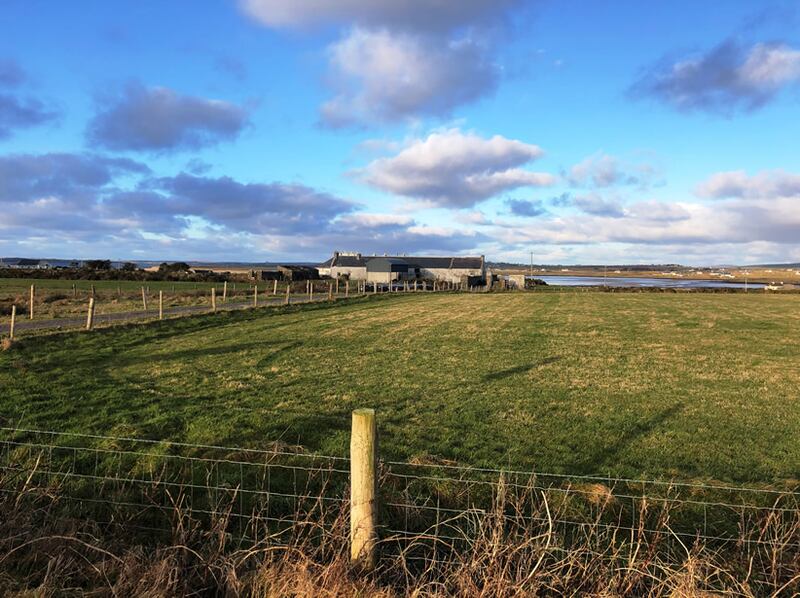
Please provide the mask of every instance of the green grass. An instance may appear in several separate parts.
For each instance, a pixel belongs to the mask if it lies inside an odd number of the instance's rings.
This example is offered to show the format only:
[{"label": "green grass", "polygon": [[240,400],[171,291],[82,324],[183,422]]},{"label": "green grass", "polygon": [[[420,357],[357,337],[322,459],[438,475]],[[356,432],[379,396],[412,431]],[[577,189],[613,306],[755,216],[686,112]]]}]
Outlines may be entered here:
[{"label": "green grass", "polygon": [[[85,316],[88,302],[93,286],[95,291],[95,312],[99,317],[105,314],[138,311],[142,309],[141,288],[145,287],[149,309],[157,308],[159,291],[164,291],[164,309],[172,307],[205,305],[210,307],[211,288],[215,286],[218,299],[222,302],[224,283],[200,282],[140,281],[43,280],[0,278],[0,317],[7,316],[11,313],[11,306],[16,305],[19,316],[27,317],[30,286],[35,285],[34,319],[42,320],[80,316]],[[246,302],[252,299],[252,282],[228,282],[227,299],[232,302]],[[259,299],[266,299],[273,288],[272,282],[260,282],[259,287]],[[282,296],[286,288],[285,283],[280,283],[278,292]],[[303,289],[303,283],[295,283],[295,294]],[[323,284],[317,283],[317,292],[323,292]]]},{"label": "green grass", "polygon": [[756,294],[534,293],[520,294],[398,296],[369,298],[341,304],[216,314],[150,324],[32,338],[0,354],[0,417],[19,426],[258,448],[278,440],[328,454],[347,454],[350,410],[365,406],[378,408],[383,458],[446,458],[465,464],[570,473],[714,479],[746,483],[771,483],[796,478],[800,469],[800,297]]},{"label": "green grass", "polygon": [[[0,291],[8,291],[27,292],[33,283],[37,288],[50,290],[71,291],[74,285],[81,291],[89,291],[93,285],[97,290],[115,290],[119,287],[124,291],[137,291],[143,286],[148,287],[152,290],[170,290],[174,287],[177,290],[185,291],[197,289],[209,289],[214,286],[221,290],[223,283],[202,282],[168,281],[101,280],[97,281],[89,280],[6,278],[0,278]],[[239,286],[246,288],[248,283],[239,283]],[[231,288],[234,283],[228,283]]]}]

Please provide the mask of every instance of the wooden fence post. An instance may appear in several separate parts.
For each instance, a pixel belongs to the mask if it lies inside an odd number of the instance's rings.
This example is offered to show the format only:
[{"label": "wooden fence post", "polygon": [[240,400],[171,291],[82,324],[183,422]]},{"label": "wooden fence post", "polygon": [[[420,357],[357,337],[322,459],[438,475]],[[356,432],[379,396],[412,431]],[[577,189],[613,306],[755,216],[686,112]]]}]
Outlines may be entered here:
[{"label": "wooden fence post", "polygon": [[349,280],[346,280],[345,283],[345,298],[348,298],[349,296]]},{"label": "wooden fence post", "polygon": [[289,305],[290,304],[290,300],[291,283],[287,284],[285,300],[285,305]]},{"label": "wooden fence post", "polygon": [[224,304],[227,300],[227,281],[224,281],[223,290],[223,295],[222,300]]},{"label": "wooden fence post", "polygon": [[31,283],[30,290],[30,296],[29,315],[29,319],[34,320],[34,309],[35,289],[35,285]]},{"label": "wooden fence post", "polygon": [[331,283],[328,283],[328,299],[329,301],[333,301],[333,287]]},{"label": "wooden fence post", "polygon": [[258,303],[258,288],[257,283],[254,287],[253,302],[253,308],[257,307]]},{"label": "wooden fence post", "polygon": [[145,288],[146,287],[142,286],[141,291],[143,306],[144,311],[147,311],[147,299],[146,295]]},{"label": "wooden fence post", "polygon": [[273,289],[273,295],[277,295],[277,291],[278,281],[277,279],[274,280]]},{"label": "wooden fence post", "polygon": [[72,292],[73,298],[76,298],[77,296],[77,288],[75,283],[73,283],[72,286]]},{"label": "wooden fence post", "polygon": [[9,333],[10,331],[10,337],[13,341],[15,332],[16,310],[16,305],[12,305],[11,317],[10,328]]},{"label": "wooden fence post", "polygon": [[212,312],[216,312],[216,290],[214,285],[211,290],[211,296]]},{"label": "wooden fence post", "polygon": [[313,288],[313,283],[310,279],[308,282],[309,300],[309,301],[313,301],[313,293],[314,289]]},{"label": "wooden fence post", "polygon": [[159,320],[163,320],[163,291],[159,289]]},{"label": "wooden fence post", "polygon": [[351,470],[351,498],[350,502],[351,516],[351,563],[367,570],[375,568],[377,557],[377,463],[378,445],[375,409],[357,409],[352,412],[352,423],[350,448]]},{"label": "wooden fence post", "polygon": [[95,305],[95,297],[90,297],[89,301],[87,317],[86,326],[86,330],[91,330],[93,326],[93,320]]}]

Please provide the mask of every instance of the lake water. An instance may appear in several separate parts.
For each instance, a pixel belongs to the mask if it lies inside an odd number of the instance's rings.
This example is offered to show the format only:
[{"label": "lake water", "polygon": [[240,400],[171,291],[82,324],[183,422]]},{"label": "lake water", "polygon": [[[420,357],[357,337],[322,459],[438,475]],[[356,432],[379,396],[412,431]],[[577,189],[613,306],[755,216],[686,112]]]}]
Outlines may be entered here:
[{"label": "lake water", "polygon": [[[717,280],[701,280],[662,278],[632,277],[612,277],[592,276],[533,276],[544,281],[549,285],[562,286],[597,286],[620,287],[651,287],[674,288],[725,288],[742,289],[746,287],[744,282],[724,282]],[[747,283],[747,289],[763,289],[765,285],[760,283]]]}]

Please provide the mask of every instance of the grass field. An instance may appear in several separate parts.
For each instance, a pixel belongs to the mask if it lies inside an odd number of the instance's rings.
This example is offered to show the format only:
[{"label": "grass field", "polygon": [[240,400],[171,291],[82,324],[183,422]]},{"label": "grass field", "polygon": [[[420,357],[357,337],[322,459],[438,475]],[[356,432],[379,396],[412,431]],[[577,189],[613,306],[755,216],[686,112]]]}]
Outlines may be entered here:
[{"label": "grass field", "polygon": [[[92,287],[95,291],[95,313],[99,315],[138,311],[143,308],[141,289],[145,288],[149,309],[157,308],[159,291],[164,291],[164,308],[206,305],[210,308],[210,294],[212,288],[216,288],[217,297],[221,304],[223,295],[223,283],[202,282],[138,281],[43,280],[0,278],[0,317],[10,315],[12,305],[16,305],[20,318],[27,318],[31,284],[35,285],[34,313],[36,319],[51,319],[85,315]],[[226,299],[232,302],[248,302],[252,300],[253,292],[252,282],[229,282]],[[260,282],[259,287],[259,299],[263,300],[269,297],[273,288],[273,282]],[[294,282],[292,295],[305,295],[304,282]],[[278,294],[283,296],[287,283],[281,282],[278,287]],[[325,293],[325,284],[317,281],[317,292]]]},{"label": "grass field", "polygon": [[745,483],[771,483],[795,479],[800,471],[800,302],[796,296],[695,294],[516,293],[372,297],[341,304],[226,313],[96,331],[31,338],[0,354],[0,412],[5,424],[255,448],[277,440],[327,454],[347,454],[350,410],[358,406],[378,408],[384,458],[450,459],[463,464],[570,473],[714,479]]}]

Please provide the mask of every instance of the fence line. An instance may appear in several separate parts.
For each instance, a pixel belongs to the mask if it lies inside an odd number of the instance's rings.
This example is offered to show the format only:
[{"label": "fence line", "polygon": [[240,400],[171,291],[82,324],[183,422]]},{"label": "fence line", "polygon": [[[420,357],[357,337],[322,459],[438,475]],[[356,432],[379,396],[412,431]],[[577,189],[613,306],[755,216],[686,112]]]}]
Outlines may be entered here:
[{"label": "fence line", "polygon": [[[382,541],[428,543],[430,550],[444,542],[461,542],[474,536],[490,519],[514,529],[542,532],[543,526],[566,537],[603,533],[661,535],[681,541],[700,541],[751,546],[773,546],[768,525],[791,528],[783,547],[800,548],[800,533],[789,525],[799,514],[800,492],[690,482],[601,477],[399,461],[379,461],[376,471],[381,497]],[[293,525],[302,513],[312,513],[329,522],[334,515],[319,505],[346,509],[351,470],[341,466],[353,463],[349,457],[286,450],[238,447],[4,426],[0,428],[0,493],[20,495],[40,487],[79,509],[88,509],[93,520],[118,520],[115,509],[133,510],[121,519],[135,526],[166,530],[177,502],[194,517],[212,518],[220,514],[223,503],[240,539],[249,537],[254,526]],[[153,520],[157,510],[164,519]]]},{"label": "fence line", "polygon": [[[154,310],[148,309],[149,286],[141,286],[141,310],[96,313],[99,302],[95,294],[93,284],[90,297],[95,300],[89,307],[87,312],[78,312],[64,316],[34,320],[32,311],[26,324],[17,328],[31,330],[43,330],[61,328],[79,328],[82,324],[88,329],[93,328],[95,323],[108,325],[139,320],[163,320],[165,315],[181,316],[222,311],[233,311],[261,307],[276,307],[282,305],[333,302],[361,297],[376,293],[386,294],[411,293],[411,287],[396,288],[396,283],[363,282],[357,285],[356,293],[350,293],[348,283],[344,293],[334,290],[333,284],[329,282],[323,289],[315,288],[312,281],[306,281],[305,292],[297,292],[298,283],[289,281],[286,287],[287,295],[282,299],[270,293],[268,288],[263,289],[266,294],[266,302],[259,305],[257,283],[247,288],[242,296],[252,296],[250,301],[234,304],[226,300],[236,292],[234,287],[233,293],[226,293],[223,286],[223,300],[218,302],[216,297],[217,285],[183,293],[191,298],[209,297],[210,304],[191,303],[165,306],[163,290],[158,290],[158,308]],[[465,291],[460,283],[441,283],[437,286],[424,283],[421,289],[442,292]],[[8,328],[11,333],[11,324],[0,323],[0,330]],[[77,298],[75,285],[73,285],[73,299]],[[28,306],[32,310],[34,304],[32,299]],[[121,294],[117,289],[117,298]],[[56,295],[61,295],[56,288]]]}]

